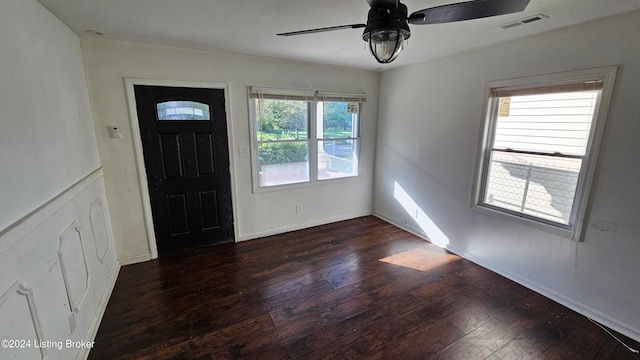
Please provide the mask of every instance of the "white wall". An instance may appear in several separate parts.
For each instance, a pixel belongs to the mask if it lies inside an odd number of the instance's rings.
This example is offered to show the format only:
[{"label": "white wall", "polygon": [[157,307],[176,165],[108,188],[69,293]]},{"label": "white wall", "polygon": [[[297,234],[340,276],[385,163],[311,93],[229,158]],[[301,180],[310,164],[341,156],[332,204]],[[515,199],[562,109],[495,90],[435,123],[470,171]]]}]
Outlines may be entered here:
[{"label": "white wall", "polygon": [[[29,358],[68,359],[87,357],[89,348],[67,346],[66,341],[91,341],[96,332],[119,268],[116,258],[106,197],[78,37],[34,0],[2,0],[0,6],[0,167],[0,339],[20,339],[31,342],[23,349],[0,347],[0,359],[25,359]],[[52,342],[53,349],[36,348],[35,341]]]},{"label": "white wall", "polygon": [[[640,43],[636,40],[640,29],[640,13],[633,13],[568,28],[383,73],[380,86],[380,106],[374,192],[374,213],[433,240],[464,256],[595,318],[636,339],[640,339],[640,276],[640,192],[638,188],[640,176],[640,122],[638,118],[638,101],[640,97]],[[604,66],[619,65],[618,77],[600,159],[600,166],[591,203],[592,207],[583,243],[577,243],[501,218],[488,217],[469,208],[481,122],[484,85],[488,81]]]},{"label": "white wall", "polygon": [[[0,54],[0,123],[2,127],[0,133],[0,196],[3,204],[0,208],[0,230],[5,228],[55,196],[100,165],[96,145],[81,55],[77,36],[38,3],[34,1],[5,0],[0,3],[0,35],[2,39],[2,50]],[[82,149],[81,156],[77,149]]]},{"label": "white wall", "polygon": [[[228,118],[232,125],[230,140],[232,147],[232,186],[235,194],[234,203],[237,227],[236,240],[243,240],[371,213],[374,156],[379,73],[298,62],[234,55],[89,37],[81,37],[82,49],[91,96],[101,159],[105,169],[105,175],[119,259],[124,263],[146,260],[151,256],[147,231],[144,225],[143,208],[132,139],[131,125],[125,89],[125,78],[195,82],[223,83],[229,87]],[[246,89],[247,85],[301,89],[329,90],[343,92],[366,92],[368,100],[362,126],[362,176],[308,187],[254,194],[252,190],[250,157],[238,157],[238,147],[250,147],[248,108]],[[122,129],[123,139],[109,140],[106,125],[116,124]],[[295,214],[295,204],[300,204],[303,210],[301,214]]]}]

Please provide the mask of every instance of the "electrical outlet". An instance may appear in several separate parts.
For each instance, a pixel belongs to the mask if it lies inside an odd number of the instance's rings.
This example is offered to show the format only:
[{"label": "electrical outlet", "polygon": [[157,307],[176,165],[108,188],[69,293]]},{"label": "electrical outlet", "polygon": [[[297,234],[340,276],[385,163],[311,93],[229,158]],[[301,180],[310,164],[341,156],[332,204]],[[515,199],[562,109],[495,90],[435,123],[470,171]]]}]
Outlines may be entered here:
[{"label": "electrical outlet", "polygon": [[109,137],[112,139],[121,139],[122,137],[122,135],[118,126],[116,125],[111,125],[107,126],[109,134]]},{"label": "electrical outlet", "polygon": [[247,157],[249,155],[249,151],[247,147],[243,146],[240,146],[238,149],[238,155],[241,157]]},{"label": "electrical outlet", "polygon": [[401,221],[399,222],[403,225],[406,225],[407,223],[406,219],[402,218],[398,219]]},{"label": "electrical outlet", "polygon": [[302,211],[302,209],[301,205],[296,205],[295,208],[296,213],[301,213]]}]

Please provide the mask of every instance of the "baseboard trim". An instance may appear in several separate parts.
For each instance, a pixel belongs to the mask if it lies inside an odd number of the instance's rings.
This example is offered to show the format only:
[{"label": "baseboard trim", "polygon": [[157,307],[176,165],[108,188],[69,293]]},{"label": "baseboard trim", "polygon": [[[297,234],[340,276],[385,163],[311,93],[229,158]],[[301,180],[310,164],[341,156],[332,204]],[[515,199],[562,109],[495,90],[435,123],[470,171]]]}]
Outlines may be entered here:
[{"label": "baseboard trim", "polygon": [[327,218],[318,220],[310,221],[297,224],[290,226],[258,232],[242,236],[237,239],[237,242],[245,241],[284,233],[293,231],[300,230],[312,227],[331,223],[341,221],[352,219],[365,216],[370,216],[372,215],[371,211],[364,211],[340,216],[331,218]]},{"label": "baseboard trim", "polygon": [[130,257],[119,259],[122,266],[148,261],[152,260],[152,255],[150,254],[144,254],[146,255],[141,255]]},{"label": "baseboard trim", "polygon": [[468,252],[461,250],[454,246],[449,245],[445,248],[451,252],[470,261],[491,271],[501,275],[564,306],[571,309],[584,316],[590,318],[599,323],[637,341],[640,341],[640,330],[636,329],[621,322],[593,308],[569,298],[550,289],[538,283],[532,282],[515,274],[487,263],[480,258]]},{"label": "baseboard trim", "polygon": [[[640,330],[625,324],[601,312],[586,305],[569,298],[535,282],[530,281],[503,269],[490,265],[474,254],[464,251],[452,245],[446,245],[445,249],[461,257],[515,282],[560,304],[574,311],[624,335],[637,341],[640,341]],[[389,217],[379,213],[374,213],[373,215],[425,240],[431,242],[429,238],[415,229],[399,223]]]},{"label": "baseboard trim", "polygon": [[[101,297],[93,316],[88,330],[84,339],[85,342],[94,342],[101,322],[103,317],[112,293],[116,283],[121,266],[118,260],[116,260],[114,268],[106,288]],[[76,358],[78,360],[85,360],[88,358],[91,348],[84,348],[83,346],[82,350],[77,353]]]}]

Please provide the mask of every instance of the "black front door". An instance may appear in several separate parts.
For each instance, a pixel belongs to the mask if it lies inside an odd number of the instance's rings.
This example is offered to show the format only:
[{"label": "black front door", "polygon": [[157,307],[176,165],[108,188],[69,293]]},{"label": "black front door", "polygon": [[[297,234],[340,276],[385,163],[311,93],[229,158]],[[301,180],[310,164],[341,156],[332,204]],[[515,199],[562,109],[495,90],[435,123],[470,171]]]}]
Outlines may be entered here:
[{"label": "black front door", "polygon": [[135,85],[135,94],[156,239],[159,254],[191,249],[203,246],[234,241],[232,204],[231,199],[229,157],[224,90],[212,89]]}]

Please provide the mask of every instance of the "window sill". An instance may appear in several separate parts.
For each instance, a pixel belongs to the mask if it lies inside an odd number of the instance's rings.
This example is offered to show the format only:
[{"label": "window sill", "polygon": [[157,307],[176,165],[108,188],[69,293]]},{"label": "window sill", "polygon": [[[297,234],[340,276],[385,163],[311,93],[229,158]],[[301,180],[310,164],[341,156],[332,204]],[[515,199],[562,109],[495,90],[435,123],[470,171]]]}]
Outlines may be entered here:
[{"label": "window sill", "polygon": [[261,193],[265,193],[279,191],[284,191],[302,188],[306,188],[326,185],[337,184],[354,181],[362,177],[358,174],[357,176],[339,177],[341,178],[328,179],[309,181],[288,184],[276,185],[265,187],[260,187],[254,184],[253,192],[254,194]]},{"label": "window sill", "polygon": [[493,209],[482,205],[472,205],[472,211],[491,217],[504,220],[511,221],[557,236],[574,241],[580,241],[575,232],[575,224],[572,230],[565,229],[555,226],[530,219],[526,217],[512,214]]}]

